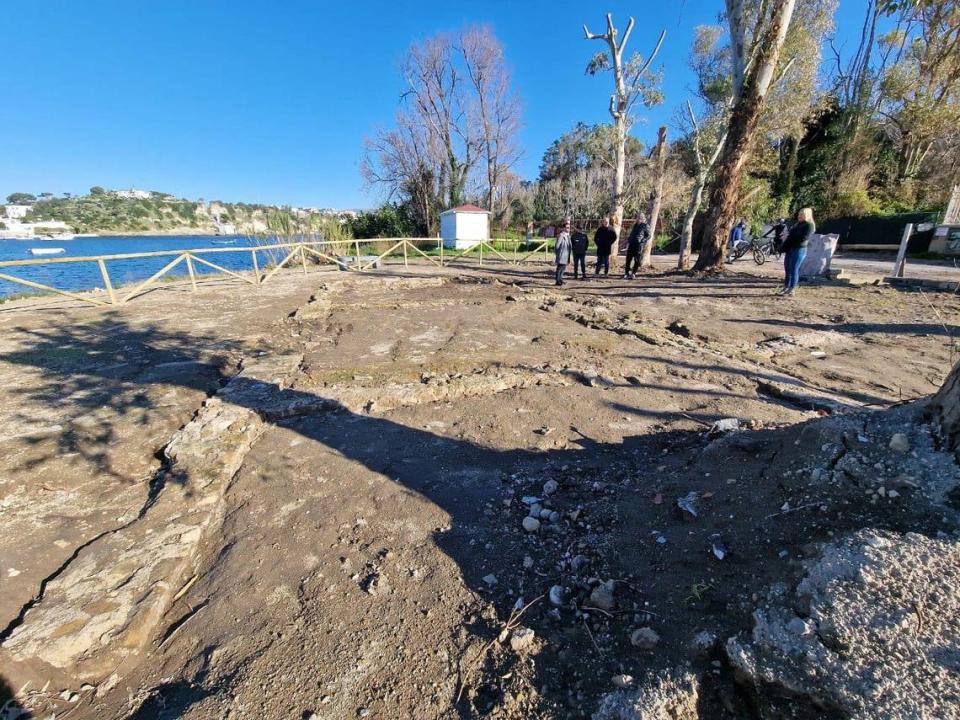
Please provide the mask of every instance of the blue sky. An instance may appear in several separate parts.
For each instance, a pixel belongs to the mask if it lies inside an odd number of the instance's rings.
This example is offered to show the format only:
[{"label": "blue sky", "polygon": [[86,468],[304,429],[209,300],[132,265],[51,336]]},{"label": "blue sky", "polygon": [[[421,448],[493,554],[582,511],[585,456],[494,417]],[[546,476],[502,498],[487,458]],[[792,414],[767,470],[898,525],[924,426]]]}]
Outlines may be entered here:
[{"label": "blue sky", "polygon": [[[716,22],[722,0],[576,2],[527,0],[497,0],[479,3],[380,1],[343,2],[276,0],[125,2],[110,0],[48,0],[18,4],[15,12],[4,12],[3,52],[6,64],[0,100],[0,197],[14,191],[84,193],[92,185],[155,189],[193,198],[332,207],[369,207],[379,198],[363,188],[359,172],[363,138],[394,117],[401,87],[397,67],[409,44],[426,36],[472,23],[489,23],[503,43],[524,103],[522,177],[535,177],[542,153],[552,140],[578,122],[605,122],[610,78],[584,76],[583,68],[600,43],[583,40],[582,22],[599,32],[609,9],[621,25],[632,12],[638,21],[630,45],[646,53],[663,27],[668,35],[657,64],[664,68],[666,103],[648,112],[633,132],[647,142],[683,102],[692,81],[686,60],[694,25]],[[843,0],[838,15],[839,37],[853,45],[863,13],[861,0]]]}]

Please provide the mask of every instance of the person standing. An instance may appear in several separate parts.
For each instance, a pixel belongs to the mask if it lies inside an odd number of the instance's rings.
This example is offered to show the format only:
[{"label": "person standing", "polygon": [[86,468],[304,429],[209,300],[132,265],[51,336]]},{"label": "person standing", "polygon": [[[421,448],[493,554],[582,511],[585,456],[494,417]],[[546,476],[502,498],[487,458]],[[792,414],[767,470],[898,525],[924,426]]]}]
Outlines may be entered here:
[{"label": "person standing", "polygon": [[649,241],[650,237],[650,230],[647,224],[645,214],[641,211],[637,216],[633,227],[628,238],[624,279],[633,279],[640,265],[641,255],[641,251],[644,243]]},{"label": "person standing", "polygon": [[743,238],[746,224],[744,220],[742,219],[732,228],[729,240],[729,246],[732,248],[736,246]]},{"label": "person standing", "polygon": [[601,222],[601,226],[597,230],[594,237],[594,242],[597,248],[597,261],[595,270],[595,274],[599,275],[602,267],[605,277],[609,271],[610,257],[612,248],[617,241],[617,234],[610,226],[610,221],[609,217],[604,217]]},{"label": "person standing", "polygon": [[783,295],[793,296],[799,283],[801,266],[807,254],[807,247],[810,237],[815,233],[815,226],[812,208],[807,207],[799,210],[796,217],[797,221],[790,229],[783,244],[785,276],[784,288],[779,292]]},{"label": "person standing", "polygon": [[578,267],[580,270],[581,278],[585,280],[587,278],[585,261],[589,242],[588,236],[580,230],[572,231],[571,238],[571,245],[574,268],[574,278],[577,279],[578,275]]},{"label": "person standing", "polygon": [[555,248],[555,261],[556,265],[555,278],[555,285],[560,286],[564,285],[563,275],[567,265],[569,264],[572,250],[571,233],[571,223],[567,217],[564,227],[559,236]]}]

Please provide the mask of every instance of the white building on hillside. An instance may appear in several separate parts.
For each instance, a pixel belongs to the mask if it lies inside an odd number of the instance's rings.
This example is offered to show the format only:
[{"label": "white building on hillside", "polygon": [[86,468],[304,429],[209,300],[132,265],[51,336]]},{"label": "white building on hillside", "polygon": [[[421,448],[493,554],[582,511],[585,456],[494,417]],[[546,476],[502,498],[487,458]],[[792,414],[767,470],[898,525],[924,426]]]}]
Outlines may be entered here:
[{"label": "white building on hillside", "polygon": [[31,205],[16,205],[13,204],[5,206],[5,217],[11,219],[23,219],[31,209]]},{"label": "white building on hillside", "polygon": [[138,190],[132,188],[128,190],[116,190],[111,193],[116,197],[126,199],[149,199],[151,195],[150,191]]},{"label": "white building on hillside", "polygon": [[440,214],[440,232],[445,248],[450,249],[465,249],[473,246],[482,241],[489,239],[489,211],[472,204],[465,204],[447,210]]}]

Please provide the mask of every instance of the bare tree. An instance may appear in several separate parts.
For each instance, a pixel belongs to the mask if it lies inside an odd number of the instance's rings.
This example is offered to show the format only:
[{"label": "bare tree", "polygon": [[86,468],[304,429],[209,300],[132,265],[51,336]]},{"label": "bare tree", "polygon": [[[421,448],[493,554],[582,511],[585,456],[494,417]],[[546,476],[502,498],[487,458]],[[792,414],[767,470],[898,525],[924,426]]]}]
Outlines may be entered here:
[{"label": "bare tree", "polygon": [[481,140],[471,116],[470,98],[461,71],[455,63],[453,43],[448,35],[439,35],[411,47],[403,67],[403,71],[408,87],[402,98],[409,104],[412,113],[427,129],[430,139],[430,147],[440,166],[440,186],[443,199],[452,206],[464,201],[468,177],[478,159]]},{"label": "bare tree", "polygon": [[476,94],[476,106],[481,132],[482,150],[486,164],[486,207],[496,215],[500,183],[505,174],[517,163],[521,156],[517,138],[520,126],[521,103],[518,94],[511,89],[511,77],[506,65],[502,46],[487,26],[465,30],[461,37],[460,48],[466,71]]},{"label": "bare tree", "polygon": [[407,114],[400,112],[397,117],[396,129],[390,130],[381,130],[376,136],[365,141],[365,154],[361,164],[361,173],[367,185],[381,185],[387,188],[387,199],[397,198],[409,205],[420,236],[428,236],[432,231],[436,217],[438,187],[433,154],[429,148],[430,140],[423,127]]},{"label": "bare tree", "polygon": [[[718,271],[723,269],[725,251],[730,231],[735,221],[741,181],[745,166],[750,157],[757,129],[768,91],[773,83],[777,67],[797,0],[771,0],[762,2],[755,17],[746,12],[747,0],[726,0],[727,17],[730,30],[735,102],[729,120],[726,140],[718,163],[710,198],[710,206],[705,223],[703,244],[695,269],[699,271]],[[756,41],[751,42],[749,34],[751,30]]]},{"label": "bare tree", "polygon": [[587,67],[587,72],[592,75],[605,70],[613,70],[614,89],[609,102],[609,111],[613,121],[615,133],[615,169],[611,203],[614,229],[619,234],[621,230],[625,203],[623,194],[625,173],[627,137],[632,123],[632,112],[637,102],[641,101],[648,107],[660,102],[662,97],[657,89],[658,79],[648,71],[665,38],[665,30],[661,32],[659,40],[646,60],[637,52],[624,63],[623,53],[635,23],[634,18],[630,17],[622,39],[618,41],[618,31],[613,22],[612,13],[606,15],[607,32],[603,34],[593,34],[583,25],[586,40],[601,40],[607,43],[609,49],[596,54]]},{"label": "bare tree", "polygon": [[654,165],[654,191],[649,220],[650,238],[644,247],[641,265],[643,267],[652,267],[651,255],[654,242],[663,199],[664,184],[666,173],[667,141],[667,126],[660,126],[658,133],[658,142],[653,151]]}]

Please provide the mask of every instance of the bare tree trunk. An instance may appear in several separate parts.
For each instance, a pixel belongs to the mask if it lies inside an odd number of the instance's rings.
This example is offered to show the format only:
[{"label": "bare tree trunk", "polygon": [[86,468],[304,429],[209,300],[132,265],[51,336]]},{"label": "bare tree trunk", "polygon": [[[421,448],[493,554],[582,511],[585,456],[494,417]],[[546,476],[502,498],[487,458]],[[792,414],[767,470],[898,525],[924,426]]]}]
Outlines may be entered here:
[{"label": "bare tree trunk", "polygon": [[644,248],[641,262],[641,266],[645,268],[652,267],[651,256],[661,209],[666,170],[667,141],[667,126],[660,126],[658,133],[658,140],[653,153],[656,159],[655,170],[654,195],[649,220],[650,238]]},{"label": "bare tree trunk", "polygon": [[930,410],[939,423],[941,432],[947,447],[955,453],[960,453],[960,362],[953,369],[938,392],[933,396],[930,402]]},{"label": "bare tree trunk", "polygon": [[694,222],[701,203],[707,180],[707,173],[700,173],[696,179],[685,216],[682,231],[680,253],[677,266],[679,270],[687,270],[689,261],[692,251],[692,235]]},{"label": "bare tree trunk", "polygon": [[619,240],[622,228],[625,204],[624,195],[627,129],[625,116],[621,115],[616,120],[615,175],[612,196],[612,226]]},{"label": "bare tree trunk", "polygon": [[[609,112],[614,121],[615,133],[615,170],[612,197],[612,226],[619,239],[622,228],[624,209],[624,191],[626,152],[626,142],[630,124],[630,108],[639,91],[636,87],[627,87],[623,57],[623,52],[635,23],[634,18],[630,17],[621,42],[617,40],[618,31],[614,24],[611,13],[606,13],[607,33],[600,35],[592,34],[584,24],[584,35],[587,40],[604,40],[609,48],[609,60],[614,76],[614,91],[609,100]],[[653,51],[639,68],[630,70],[633,76],[640,78],[656,57],[665,35],[663,30]]]},{"label": "bare tree trunk", "polygon": [[725,253],[729,235],[735,221],[743,172],[752,152],[756,132],[767,93],[772,82],[796,0],[775,0],[770,22],[756,50],[756,56],[751,64],[743,85],[743,89],[731,113],[726,141],[710,195],[710,205],[705,226],[701,251],[694,269],[698,271],[718,272],[723,270]]}]

